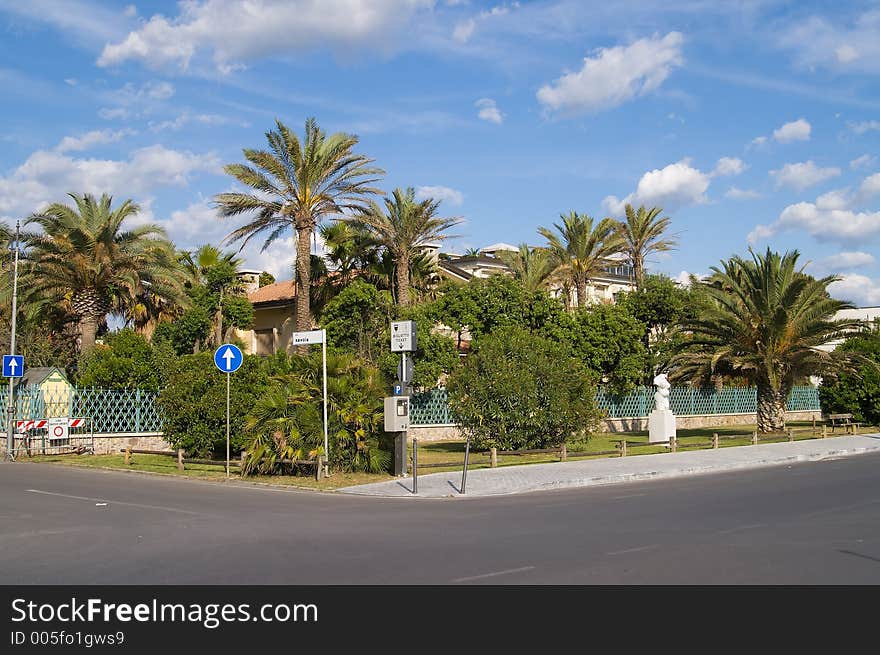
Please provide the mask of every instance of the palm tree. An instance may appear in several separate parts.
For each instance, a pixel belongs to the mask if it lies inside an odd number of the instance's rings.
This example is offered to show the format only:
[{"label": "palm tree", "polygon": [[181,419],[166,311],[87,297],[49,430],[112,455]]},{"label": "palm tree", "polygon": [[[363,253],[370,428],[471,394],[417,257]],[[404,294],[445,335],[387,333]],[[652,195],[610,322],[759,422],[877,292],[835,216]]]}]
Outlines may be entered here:
[{"label": "palm tree", "polygon": [[674,249],[677,243],[674,239],[663,239],[662,236],[669,226],[671,221],[670,217],[660,217],[663,208],[653,207],[647,210],[643,205],[636,210],[629,204],[625,204],[625,221],[617,222],[617,232],[623,243],[623,250],[627,255],[632,266],[636,287],[640,290],[644,281],[645,267],[645,262],[648,255],[654,252],[664,252]]},{"label": "palm tree", "polygon": [[123,224],[139,212],[139,206],[129,199],[111,211],[112,198],[104,193],[98,201],[90,194],[69,194],[76,207],[54,202],[41,213],[30,217],[26,224],[35,224],[42,228],[43,233],[30,238],[31,249],[25,297],[33,301],[68,301],[72,313],[76,318],[81,339],[80,350],[85,353],[94,347],[97,329],[111,311],[127,312],[147,290],[171,302],[186,303],[182,271],[177,261],[172,244],[167,240],[165,231],[157,225],[147,224],[129,228]]},{"label": "palm tree", "polygon": [[385,211],[373,201],[364,209],[346,219],[370,232],[376,242],[382,245],[394,260],[397,296],[397,303],[402,306],[410,305],[410,288],[413,263],[420,253],[423,246],[449,238],[445,232],[463,220],[457,217],[442,218],[436,215],[440,202],[429,198],[420,202],[416,201],[414,189],[410,187],[405,190],[395,189],[392,195],[384,199]]},{"label": "palm tree", "polygon": [[602,219],[594,226],[592,217],[571,210],[567,215],[561,214],[562,224],[554,223],[558,234],[547,228],[541,227],[537,230],[547,240],[548,248],[556,260],[557,265],[554,273],[563,283],[567,282],[577,290],[577,307],[588,306],[587,288],[589,281],[602,273],[607,264],[607,258],[621,249],[621,241],[615,230],[616,222],[609,218]]},{"label": "palm tree", "polygon": [[276,129],[266,132],[270,150],[243,149],[243,154],[250,164],[228,164],[224,170],[245,186],[254,189],[256,193],[229,192],[216,195],[215,202],[222,216],[255,215],[248,223],[230,233],[226,240],[233,243],[241,240],[243,248],[254,236],[265,235],[263,250],[292,228],[296,234],[296,330],[301,331],[311,328],[310,297],[310,244],[314,230],[324,217],[362,208],[365,196],[380,192],[370,186],[385,171],[370,166],[373,160],[353,153],[358,137],[340,132],[326,136],[313,117],[305,121],[304,137],[302,141],[280,121],[276,121]]},{"label": "palm tree", "polygon": [[803,267],[797,268],[798,251],[788,251],[783,256],[768,249],[763,255],[750,251],[751,260],[735,256],[712,269],[713,273],[707,281],[697,284],[710,300],[695,318],[685,318],[681,326],[683,341],[671,363],[673,377],[708,382],[712,375],[720,373],[740,376],[757,386],[757,425],[761,432],[784,430],[786,403],[792,387],[807,376],[828,374],[851,368],[847,353],[819,350],[821,346],[860,326],[861,321],[833,318],[838,311],[854,307],[851,303],[830,298],[827,286],[838,279],[835,275],[817,279],[803,273]]},{"label": "palm tree", "polygon": [[241,295],[244,289],[238,276],[239,270],[244,260],[233,253],[225,253],[213,245],[207,244],[201,246],[195,251],[186,251],[180,254],[181,262],[194,283],[204,286],[212,292],[218,294],[217,305],[214,313],[213,342],[218,348],[223,342],[223,304],[224,294]]},{"label": "palm tree", "polygon": [[524,287],[530,291],[536,291],[546,286],[553,271],[553,260],[548,250],[541,248],[531,248],[524,243],[519,245],[519,250],[515,252],[500,252],[500,259],[511,269],[514,278],[522,282]]}]

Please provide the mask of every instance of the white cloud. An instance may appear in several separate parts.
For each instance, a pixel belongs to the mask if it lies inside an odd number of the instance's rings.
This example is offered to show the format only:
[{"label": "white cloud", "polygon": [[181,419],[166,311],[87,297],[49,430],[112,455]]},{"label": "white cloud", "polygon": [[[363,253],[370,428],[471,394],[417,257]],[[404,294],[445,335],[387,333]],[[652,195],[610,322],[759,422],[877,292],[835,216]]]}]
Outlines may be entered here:
[{"label": "white cloud", "polygon": [[[780,33],[777,41],[778,45],[795,53],[796,62],[801,66],[810,69],[820,66],[845,72],[880,72],[880,41],[876,38],[880,29],[880,11],[869,9],[860,14],[852,14],[848,12],[836,12],[842,19],[835,24],[825,18],[814,15],[791,26]],[[848,24],[842,24],[846,16],[853,15]]]},{"label": "white cloud", "polygon": [[747,189],[740,189],[736,187],[731,187],[724,195],[729,198],[737,200],[743,200],[756,199],[761,197],[761,194],[755,190]]},{"label": "white cloud", "polygon": [[593,57],[586,57],[580,71],[568,73],[539,89],[537,96],[538,101],[548,109],[565,113],[576,113],[605,110],[655,90],[664,82],[674,68],[683,65],[681,49],[683,38],[679,32],[671,32],[662,38],[657,35],[639,40],[627,46],[597,49]]},{"label": "white cloud", "polygon": [[854,61],[859,58],[860,54],[854,47],[848,44],[845,44],[838,47],[835,51],[835,55],[838,62],[842,64],[846,64]]},{"label": "white cloud", "polygon": [[715,168],[710,175],[713,176],[735,176],[740,174],[745,171],[748,167],[741,159],[733,157],[723,157],[718,160]]},{"label": "white cloud", "polygon": [[695,278],[699,281],[705,280],[708,276],[705,274],[698,274],[692,273],[686,270],[682,270],[674,279],[679,285],[685,288],[690,288],[692,284],[692,279]]},{"label": "white cloud", "polygon": [[481,11],[479,15],[464,20],[457,23],[453,31],[453,40],[462,44],[467,42],[473,35],[478,25],[488,19],[506,15],[510,12],[511,8],[519,8],[519,2],[514,2],[510,5],[499,5],[487,10]]},{"label": "white cloud", "polygon": [[53,201],[64,201],[68,192],[101,194],[105,192],[118,197],[135,197],[148,195],[153,188],[164,186],[186,186],[191,176],[199,172],[220,172],[220,161],[213,153],[199,154],[168,149],[160,144],[134,150],[126,160],[74,158],[62,152],[41,150],[33,153],[17,168],[8,175],[0,178],[0,214],[15,216],[27,215]]},{"label": "white cloud", "polygon": [[122,108],[101,108],[98,112],[99,117],[105,120],[127,119],[130,115],[129,110]]},{"label": "white cloud", "polygon": [[501,124],[503,121],[503,115],[497,106],[495,100],[487,98],[483,98],[476,101],[475,105],[478,109],[478,117],[483,120],[497,124]]},{"label": "white cloud", "polygon": [[780,143],[787,143],[800,140],[806,141],[810,139],[811,129],[810,123],[801,117],[800,119],[785,124],[773,131],[773,138]]},{"label": "white cloud", "polygon": [[[181,114],[173,120],[168,120],[160,122],[150,122],[149,125],[150,130],[156,132],[167,130],[178,130],[190,123],[195,123],[212,126],[229,124],[235,122],[230,119],[221,115],[211,114],[193,114],[187,111]],[[238,124],[247,127],[250,124],[244,123]]]},{"label": "white cloud", "polygon": [[880,131],[880,121],[876,120],[866,120],[868,121],[854,122],[848,122],[848,126],[850,130],[857,134],[863,134],[869,131]]},{"label": "white cloud", "polygon": [[625,204],[653,206],[661,206],[668,211],[689,204],[700,204],[707,201],[705,194],[710,182],[710,175],[690,166],[690,159],[685,159],[660,169],[655,169],[644,174],[639,180],[636,191],[630,194],[621,200],[614,196],[607,196],[603,201],[603,206],[611,215],[622,216]]},{"label": "white cloud", "polygon": [[815,264],[820,270],[832,272],[872,266],[876,263],[875,257],[871,254],[859,251],[845,251],[824,258]]},{"label": "white cloud", "polygon": [[858,306],[866,307],[880,305],[880,281],[861,274],[848,274],[842,276],[841,280],[830,284],[828,288],[830,294],[834,297],[852,302]]},{"label": "white cloud", "polygon": [[436,200],[447,202],[452,205],[459,206],[463,203],[464,197],[460,191],[444,186],[421,186],[416,189],[416,199],[423,200],[430,197]]},{"label": "white cloud", "polygon": [[759,147],[765,144],[767,140],[767,136],[760,136],[755,138],[750,142],[749,147]]},{"label": "white cloud", "polygon": [[124,129],[116,131],[106,129],[104,130],[98,130],[89,132],[79,137],[65,136],[56,147],[55,151],[61,153],[72,151],[79,151],[86,150],[96,145],[100,145],[119,141],[125,137],[136,133],[130,129]]},{"label": "white cloud", "polygon": [[123,15],[130,18],[137,16],[137,9],[135,5],[129,5],[124,8]]},{"label": "white cloud", "polygon": [[241,62],[268,55],[328,47],[343,52],[358,48],[386,51],[396,42],[395,36],[418,12],[433,8],[434,0],[282,0],[252,0],[244,4],[238,0],[192,0],[179,3],[180,15],[170,19],[160,14],[154,15],[136,31],[132,31],[120,42],[106,44],[97,61],[99,66],[114,66],[133,59],[155,68],[173,65],[185,70],[199,51],[206,50],[211,52],[214,65],[221,71],[229,71]]},{"label": "white cloud", "polygon": [[866,154],[855,159],[851,160],[849,164],[850,168],[854,170],[868,168],[874,165],[876,161],[876,157]]},{"label": "white cloud", "polygon": [[771,170],[770,174],[776,178],[776,188],[785,186],[800,190],[804,189],[840,175],[842,171],[836,167],[820,168],[811,160],[798,163],[787,163],[779,170]]},{"label": "white cloud", "polygon": [[874,185],[880,180],[871,176],[864,181],[859,191],[854,193],[847,189],[839,189],[821,195],[813,202],[800,202],[785,207],[778,220],[769,225],[758,225],[749,235],[749,242],[753,243],[787,230],[808,234],[819,240],[848,244],[861,243],[880,235],[880,211],[865,208],[865,203],[876,190]]},{"label": "white cloud", "polygon": [[864,179],[860,187],[860,194],[864,197],[869,197],[875,195],[880,194],[880,173],[876,173]]},{"label": "white cloud", "polygon": [[78,84],[78,80],[75,78],[66,78],[65,77],[64,82],[70,86],[75,86]]},{"label": "white cloud", "polygon": [[456,24],[453,33],[453,40],[459,43],[466,43],[474,33],[476,26],[476,19],[470,18]]}]

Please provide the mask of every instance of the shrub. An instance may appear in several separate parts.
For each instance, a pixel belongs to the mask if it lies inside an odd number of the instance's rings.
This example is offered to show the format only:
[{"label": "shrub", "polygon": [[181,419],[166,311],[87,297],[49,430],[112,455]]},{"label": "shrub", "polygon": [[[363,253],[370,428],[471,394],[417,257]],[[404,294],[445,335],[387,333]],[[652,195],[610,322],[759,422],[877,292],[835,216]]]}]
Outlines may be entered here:
[{"label": "shrub", "polygon": [[[183,448],[188,454],[199,457],[221,454],[225,457],[226,421],[226,376],[215,367],[212,353],[204,352],[194,355],[182,356],[173,363],[168,374],[167,386],[160,392],[158,402],[163,414],[165,439],[175,448]],[[265,366],[257,356],[245,355],[243,365],[230,377],[230,419],[232,448],[237,452],[245,445],[244,419],[268,386],[269,380]]]},{"label": "shrub", "polygon": [[104,337],[104,345],[99,345],[90,353],[86,355],[81,363],[77,382],[79,386],[118,389],[134,388],[156,390],[160,387],[162,366],[158,364],[162,357],[143,336],[128,328],[115,333],[110,333]]},{"label": "shrub", "polygon": [[838,348],[842,352],[858,354],[866,358],[855,373],[842,373],[834,379],[824,381],[819,390],[822,409],[827,413],[852,413],[856,421],[880,426],[880,330],[875,329],[871,332],[849,338]]},{"label": "shrub", "polygon": [[[294,469],[289,465],[281,465],[280,460],[311,459],[324,452],[322,408],[322,386],[321,357],[317,354],[306,356],[277,354],[268,360],[268,367],[273,373],[272,383],[259,398],[245,419],[245,428],[248,436],[246,473],[258,472],[269,473]],[[329,465],[335,469],[377,472],[388,470],[391,460],[390,453],[380,448],[379,439],[382,433],[382,406],[383,386],[378,369],[349,354],[328,353],[327,365],[328,383],[328,417]]]},{"label": "shrub", "polygon": [[451,374],[448,383],[450,404],[464,431],[474,439],[474,445],[479,448],[521,449],[550,447],[564,442],[575,433],[588,433],[598,423],[599,413],[595,405],[595,388],[589,373],[579,359],[574,357],[567,346],[518,328],[503,328],[475,340],[473,351],[462,366]]},{"label": "shrub", "polygon": [[633,388],[642,378],[649,363],[649,357],[641,338],[646,327],[628,312],[626,308],[618,305],[598,305],[578,309],[571,313],[561,314],[541,332],[546,336],[562,343],[567,344],[597,380],[612,387],[615,392],[624,392]]},{"label": "shrub", "polygon": [[383,335],[387,335],[387,331],[393,305],[393,301],[389,292],[379,290],[374,286],[362,280],[354,280],[343,289],[340,293],[327,303],[322,315],[322,322],[327,331],[329,345],[331,349],[356,353],[361,358],[374,363],[378,360],[384,346],[387,351],[387,344],[382,342]]}]

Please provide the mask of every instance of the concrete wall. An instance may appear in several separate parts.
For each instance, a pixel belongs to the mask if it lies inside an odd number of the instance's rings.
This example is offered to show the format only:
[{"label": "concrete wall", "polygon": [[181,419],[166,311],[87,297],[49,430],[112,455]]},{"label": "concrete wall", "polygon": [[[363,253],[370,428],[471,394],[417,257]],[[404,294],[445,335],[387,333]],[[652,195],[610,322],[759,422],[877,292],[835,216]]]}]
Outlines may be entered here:
[{"label": "concrete wall", "polygon": [[[716,414],[712,415],[676,416],[677,429],[690,429],[711,427],[754,424],[756,420],[756,414]],[[411,427],[408,434],[409,438],[417,437],[421,442],[455,440],[464,439],[457,425],[438,425],[436,426],[417,426]],[[627,418],[605,419],[601,428],[602,432],[613,433],[647,430],[648,418]],[[790,422],[817,420],[821,420],[821,412],[817,410],[813,411],[786,412],[786,420]]]},{"label": "concrete wall", "polygon": [[[122,449],[129,447],[134,449],[153,450],[166,450],[171,451],[171,447],[164,439],[161,433],[124,433],[112,435],[104,434],[94,436],[95,454],[119,454]],[[4,455],[6,451],[6,436],[3,432],[0,436],[0,455]],[[34,440],[34,444],[39,447],[39,440]],[[34,454],[39,454],[38,450],[34,450]]]}]

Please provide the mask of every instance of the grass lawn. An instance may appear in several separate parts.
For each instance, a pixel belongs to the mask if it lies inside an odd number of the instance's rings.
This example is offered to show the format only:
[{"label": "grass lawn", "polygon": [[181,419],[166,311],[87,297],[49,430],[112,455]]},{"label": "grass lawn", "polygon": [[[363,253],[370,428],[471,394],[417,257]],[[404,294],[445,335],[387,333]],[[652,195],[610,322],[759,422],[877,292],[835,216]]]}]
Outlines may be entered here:
[{"label": "grass lawn", "polygon": [[[184,471],[178,471],[176,457],[156,455],[132,454],[130,467],[125,465],[123,454],[113,455],[38,455],[30,458],[18,457],[19,462],[39,462],[95,468],[126,470],[173,475],[206,480],[221,481],[225,480],[225,467],[220,465],[186,464]],[[246,481],[321,490],[331,490],[343,487],[380,481],[394,479],[393,475],[383,474],[351,473],[334,472],[330,477],[319,482],[311,475],[302,475],[252,476],[245,478]],[[231,469],[231,479],[240,480],[237,469],[234,465]]]},{"label": "grass lawn", "polygon": [[[126,467],[123,454],[106,455],[46,455],[18,459],[24,462],[45,462],[65,465],[159,473],[208,480],[221,481],[225,479],[225,468],[221,465],[186,464],[185,471],[178,471],[176,457],[156,455],[133,454],[131,464]],[[649,446],[647,431],[638,432],[597,434],[584,441],[568,444],[568,460],[619,456],[618,441],[625,437],[628,443],[628,456],[665,452],[669,450],[666,446]],[[343,487],[395,479],[391,474],[379,474],[334,472],[327,478],[319,482],[310,474],[299,475],[249,476],[246,481],[329,491]],[[719,433],[719,447],[749,445],[755,425],[739,425],[678,430],[678,450],[711,448],[712,433]],[[462,469],[465,447],[463,441],[420,442],[418,455],[419,473],[424,474]],[[557,453],[520,455],[498,455],[498,466],[506,466],[560,461]],[[794,432],[795,440],[821,437],[821,428],[814,434],[809,422],[787,424]],[[490,453],[472,451],[469,458],[469,468],[490,468]],[[789,440],[786,434],[779,434],[776,438],[762,437],[760,443]],[[877,430],[869,426],[860,428],[860,434]],[[233,467],[231,471],[233,479],[239,479],[237,467]],[[830,437],[844,434],[839,430]]]}]

